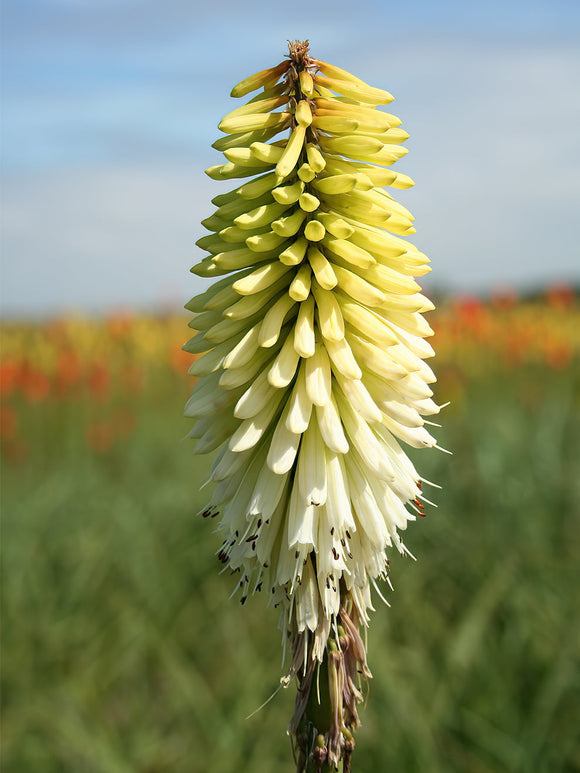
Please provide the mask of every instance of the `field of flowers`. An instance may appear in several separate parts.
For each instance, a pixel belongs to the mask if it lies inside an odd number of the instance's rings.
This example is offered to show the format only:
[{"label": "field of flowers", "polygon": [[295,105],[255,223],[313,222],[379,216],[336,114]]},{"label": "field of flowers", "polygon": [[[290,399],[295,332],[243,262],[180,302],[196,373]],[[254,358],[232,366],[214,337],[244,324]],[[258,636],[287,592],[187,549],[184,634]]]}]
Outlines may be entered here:
[{"label": "field of flowers", "polygon": [[[206,496],[200,488],[211,460],[191,457],[181,408],[193,383],[185,374],[193,358],[179,347],[188,338],[187,317],[126,314],[99,319],[65,318],[39,323],[3,322],[0,327],[0,446],[2,462],[3,554],[3,764],[6,771],[125,773],[288,770],[285,728],[293,696],[283,691],[255,717],[244,719],[274,691],[281,670],[274,615],[259,599],[242,610],[228,598],[231,578],[218,574],[218,536],[196,515]],[[443,298],[428,319],[435,331],[436,399],[451,404],[441,415],[440,443],[455,455],[414,455],[422,474],[443,484],[438,503],[405,539],[419,563],[393,558],[391,610],[377,605],[369,640],[372,700],[365,710],[354,763],[358,771],[392,770],[470,773],[580,771],[580,752],[574,741],[580,701],[577,562],[580,557],[580,304],[572,288],[555,287],[538,297],[521,299],[506,291],[483,301],[476,298]]]}]

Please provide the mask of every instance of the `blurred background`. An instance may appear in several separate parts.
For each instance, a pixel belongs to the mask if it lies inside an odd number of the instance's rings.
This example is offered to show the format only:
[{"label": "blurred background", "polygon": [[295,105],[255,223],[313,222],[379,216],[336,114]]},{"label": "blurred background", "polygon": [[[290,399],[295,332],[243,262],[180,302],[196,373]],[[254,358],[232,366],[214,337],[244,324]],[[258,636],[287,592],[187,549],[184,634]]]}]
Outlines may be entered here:
[{"label": "blurred background", "polygon": [[580,361],[579,250],[580,5],[574,0],[388,4],[371,0],[292,6],[261,2],[202,4],[180,0],[5,0],[2,13],[2,185],[0,447],[2,456],[3,762],[6,772],[143,773],[292,770],[285,729],[293,707],[293,688],[282,692],[256,716],[246,719],[275,689],[281,672],[276,613],[257,598],[241,609],[215,556],[220,539],[196,514],[208,496],[200,487],[212,460],[191,457],[181,410],[193,382],[184,374],[192,359],[179,348],[190,335],[182,305],[205,284],[187,271],[202,255],[194,245],[216,194],[230,188],[202,174],[220,158],[211,147],[218,121],[235,103],[228,96],[233,83],[284,58],[287,38],[310,39],[313,53],[396,95],[392,108],[410,134],[408,155],[397,165],[418,184],[396,195],[416,216],[416,244],[431,256],[434,271],[421,282],[439,308],[428,316],[435,333],[438,402],[451,401],[436,436],[454,455],[414,454],[422,475],[443,485],[434,509],[405,538],[418,564],[392,556],[392,609],[377,604],[369,635],[369,662],[374,675],[354,758],[355,769],[474,773],[580,771],[576,729],[580,715],[577,564],[580,557]]}]

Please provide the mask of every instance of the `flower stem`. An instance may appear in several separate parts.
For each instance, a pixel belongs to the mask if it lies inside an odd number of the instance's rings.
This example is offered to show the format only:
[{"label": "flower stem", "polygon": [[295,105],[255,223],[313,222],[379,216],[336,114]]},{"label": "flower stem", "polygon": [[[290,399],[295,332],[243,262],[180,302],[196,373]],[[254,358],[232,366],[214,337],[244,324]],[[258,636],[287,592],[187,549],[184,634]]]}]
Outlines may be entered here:
[{"label": "flower stem", "polygon": [[294,720],[292,724],[298,749],[297,773],[337,773],[351,773],[350,761],[354,746],[353,732],[360,723],[356,706],[362,699],[362,694],[355,683],[361,675],[366,679],[370,678],[363,644],[358,631],[358,626],[342,607],[336,629],[336,637],[330,636],[320,664],[311,658],[307,660],[307,668],[297,674],[299,683]]},{"label": "flower stem", "polygon": [[333,712],[330,698],[329,683],[328,652],[317,668],[312,669],[299,680],[299,691],[308,691],[308,700],[299,727],[298,741],[300,757],[297,772],[302,773],[334,773],[337,769],[328,761],[325,739],[331,725]]}]

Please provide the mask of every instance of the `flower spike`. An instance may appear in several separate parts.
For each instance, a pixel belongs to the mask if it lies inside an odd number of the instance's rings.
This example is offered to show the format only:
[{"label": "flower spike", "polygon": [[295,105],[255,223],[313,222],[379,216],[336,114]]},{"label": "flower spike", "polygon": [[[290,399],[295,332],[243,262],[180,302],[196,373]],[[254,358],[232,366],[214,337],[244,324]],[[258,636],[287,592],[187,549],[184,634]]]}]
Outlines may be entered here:
[{"label": "flower spike", "polygon": [[199,332],[183,347],[189,352],[205,352],[191,369],[199,378],[185,411],[196,423],[190,434],[197,439],[196,454],[219,449],[210,474],[215,490],[203,514],[219,515],[223,542],[218,559],[241,577],[238,585],[243,603],[250,590],[266,590],[271,603],[280,610],[280,626],[293,658],[283,682],[298,678],[298,697],[289,730],[297,750],[298,771],[350,769],[363,682],[371,678],[360,630],[370,622],[371,588],[383,579],[390,587],[388,549],[411,555],[398,533],[425,511],[420,477],[402,447],[438,448],[422,417],[440,412],[429,385],[436,378],[424,361],[434,353],[425,339],[433,333],[421,314],[434,308],[413,278],[428,272],[428,260],[406,237],[415,231],[412,214],[381,187],[408,188],[413,180],[390,167],[407,152],[399,118],[378,108],[394,98],[338,67],[310,57],[308,42],[292,41],[287,60],[241,81],[231,92],[235,98],[259,92],[219,121],[224,136],[213,144],[226,158],[206,171],[215,180],[243,178],[238,187],[215,198],[216,212],[202,223],[211,232],[197,242],[208,254],[191,270],[200,276],[223,277],[186,306],[196,314],[190,325]]}]

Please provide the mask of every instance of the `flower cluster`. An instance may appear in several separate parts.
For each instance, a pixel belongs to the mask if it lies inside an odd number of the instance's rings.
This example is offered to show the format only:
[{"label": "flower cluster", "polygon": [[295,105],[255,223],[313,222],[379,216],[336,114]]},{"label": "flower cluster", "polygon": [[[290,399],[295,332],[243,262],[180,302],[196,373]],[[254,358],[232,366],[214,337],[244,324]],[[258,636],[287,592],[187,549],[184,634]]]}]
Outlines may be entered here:
[{"label": "flower cluster", "polygon": [[[422,480],[399,442],[420,448],[436,446],[423,417],[438,412],[429,384],[436,379],[424,360],[434,354],[425,338],[433,333],[421,314],[434,308],[413,278],[428,272],[428,259],[404,238],[414,232],[412,216],[383,187],[408,188],[412,180],[388,168],[408,151],[400,144],[408,138],[397,117],[376,108],[391,102],[393,96],[332,65],[310,57],[307,44],[293,42],[288,59],[239,83],[231,92],[236,98],[261,89],[257,96],[224,117],[218,126],[226,135],[213,143],[227,161],[206,171],[215,180],[253,177],[231,192],[215,196],[216,212],[202,223],[212,233],[197,242],[209,255],[191,270],[202,277],[223,277],[186,306],[196,315],[189,324],[198,332],[185,346],[186,352],[204,353],[189,371],[199,377],[185,412],[197,421],[191,432],[198,454],[220,449],[210,474],[217,487],[203,515],[219,515],[223,541],[218,557],[238,574],[242,598],[262,588],[282,611],[281,627],[293,650],[292,673],[309,672],[312,663],[323,660],[331,639],[336,650],[342,641],[358,647],[355,630],[367,621],[371,602],[370,585],[388,577],[387,547],[407,552],[399,534],[423,509]],[[328,759],[338,761],[340,743],[330,741]],[[288,129],[289,137],[273,139]]]}]

